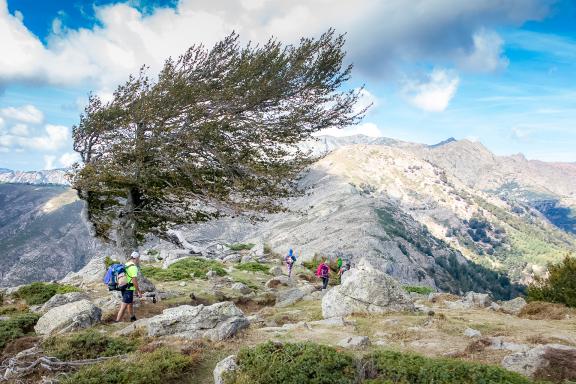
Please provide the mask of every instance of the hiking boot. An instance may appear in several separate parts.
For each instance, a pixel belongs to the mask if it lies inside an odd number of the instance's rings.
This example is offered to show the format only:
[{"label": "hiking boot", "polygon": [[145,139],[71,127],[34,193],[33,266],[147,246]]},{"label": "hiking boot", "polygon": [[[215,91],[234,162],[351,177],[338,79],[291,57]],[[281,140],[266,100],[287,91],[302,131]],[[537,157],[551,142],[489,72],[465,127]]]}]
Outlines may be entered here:
[{"label": "hiking boot", "polygon": [[135,322],[137,320],[135,316],[133,316],[130,318],[130,322]]}]

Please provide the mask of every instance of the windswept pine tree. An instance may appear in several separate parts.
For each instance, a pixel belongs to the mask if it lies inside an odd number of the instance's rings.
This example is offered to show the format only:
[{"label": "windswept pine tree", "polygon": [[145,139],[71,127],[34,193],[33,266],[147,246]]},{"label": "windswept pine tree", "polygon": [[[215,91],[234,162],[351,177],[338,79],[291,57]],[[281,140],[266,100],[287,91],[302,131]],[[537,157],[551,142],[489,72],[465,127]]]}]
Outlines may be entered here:
[{"label": "windswept pine tree", "polygon": [[134,249],[146,233],[164,234],[169,226],[180,223],[205,221],[223,214],[275,212],[282,209],[281,199],[299,194],[296,178],[313,159],[311,155],[300,150],[297,143],[311,138],[313,133],[329,127],[340,128],[358,123],[366,111],[355,108],[361,90],[345,89],[344,85],[350,78],[352,66],[343,64],[345,37],[330,30],[317,39],[304,37],[297,45],[285,45],[273,38],[263,45],[240,46],[238,34],[233,33],[210,49],[196,44],[176,60],[168,59],[156,80],[151,79],[145,67],[116,90],[111,101],[105,102],[92,94],[78,125],[73,128],[74,147],[83,160],[73,173],[73,186],[87,203],[89,220],[93,223],[97,236],[115,242],[125,254]]}]

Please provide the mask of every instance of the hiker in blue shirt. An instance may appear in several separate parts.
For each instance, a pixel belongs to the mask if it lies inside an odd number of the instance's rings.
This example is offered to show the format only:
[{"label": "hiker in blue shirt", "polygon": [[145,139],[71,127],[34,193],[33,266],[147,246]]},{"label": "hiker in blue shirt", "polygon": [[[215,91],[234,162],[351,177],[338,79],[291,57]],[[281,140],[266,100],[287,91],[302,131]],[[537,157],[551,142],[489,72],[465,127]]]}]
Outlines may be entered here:
[{"label": "hiker in blue shirt", "polygon": [[293,251],[293,249],[289,249],[289,253],[288,254],[285,258],[285,262],[287,266],[288,273],[288,277],[292,277],[291,276],[292,269],[294,264],[297,259]]}]

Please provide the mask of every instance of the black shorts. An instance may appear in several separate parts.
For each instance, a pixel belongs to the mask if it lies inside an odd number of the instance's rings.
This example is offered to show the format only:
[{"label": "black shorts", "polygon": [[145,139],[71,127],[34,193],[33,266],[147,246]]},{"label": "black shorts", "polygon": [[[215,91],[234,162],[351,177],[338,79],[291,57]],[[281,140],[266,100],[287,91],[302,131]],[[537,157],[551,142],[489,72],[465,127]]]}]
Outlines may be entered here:
[{"label": "black shorts", "polygon": [[123,290],[122,293],[122,302],[126,304],[131,304],[133,303],[134,291],[132,290]]}]

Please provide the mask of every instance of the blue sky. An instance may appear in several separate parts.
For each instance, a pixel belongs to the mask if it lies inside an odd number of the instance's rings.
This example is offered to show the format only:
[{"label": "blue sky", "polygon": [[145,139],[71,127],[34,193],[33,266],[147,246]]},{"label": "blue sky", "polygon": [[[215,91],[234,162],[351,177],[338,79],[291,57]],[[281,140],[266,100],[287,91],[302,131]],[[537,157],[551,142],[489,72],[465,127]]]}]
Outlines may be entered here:
[{"label": "blue sky", "polygon": [[196,42],[211,45],[233,30],[237,30],[245,41],[262,41],[273,35],[289,43],[304,35],[317,35],[331,26],[348,35],[347,58],[355,64],[352,86],[366,85],[365,102],[374,102],[374,106],[360,126],[335,133],[340,135],[362,133],[431,144],[449,138],[478,140],[498,155],[524,153],[529,159],[576,162],[576,2],[569,0],[491,0],[473,1],[442,0],[332,1],[328,7],[326,0],[231,0],[227,1],[171,0],[144,1],[0,0],[0,167],[22,170],[44,169],[66,166],[75,160],[70,135],[90,91],[108,98],[116,86],[145,63],[157,72],[166,57],[177,55]]}]

